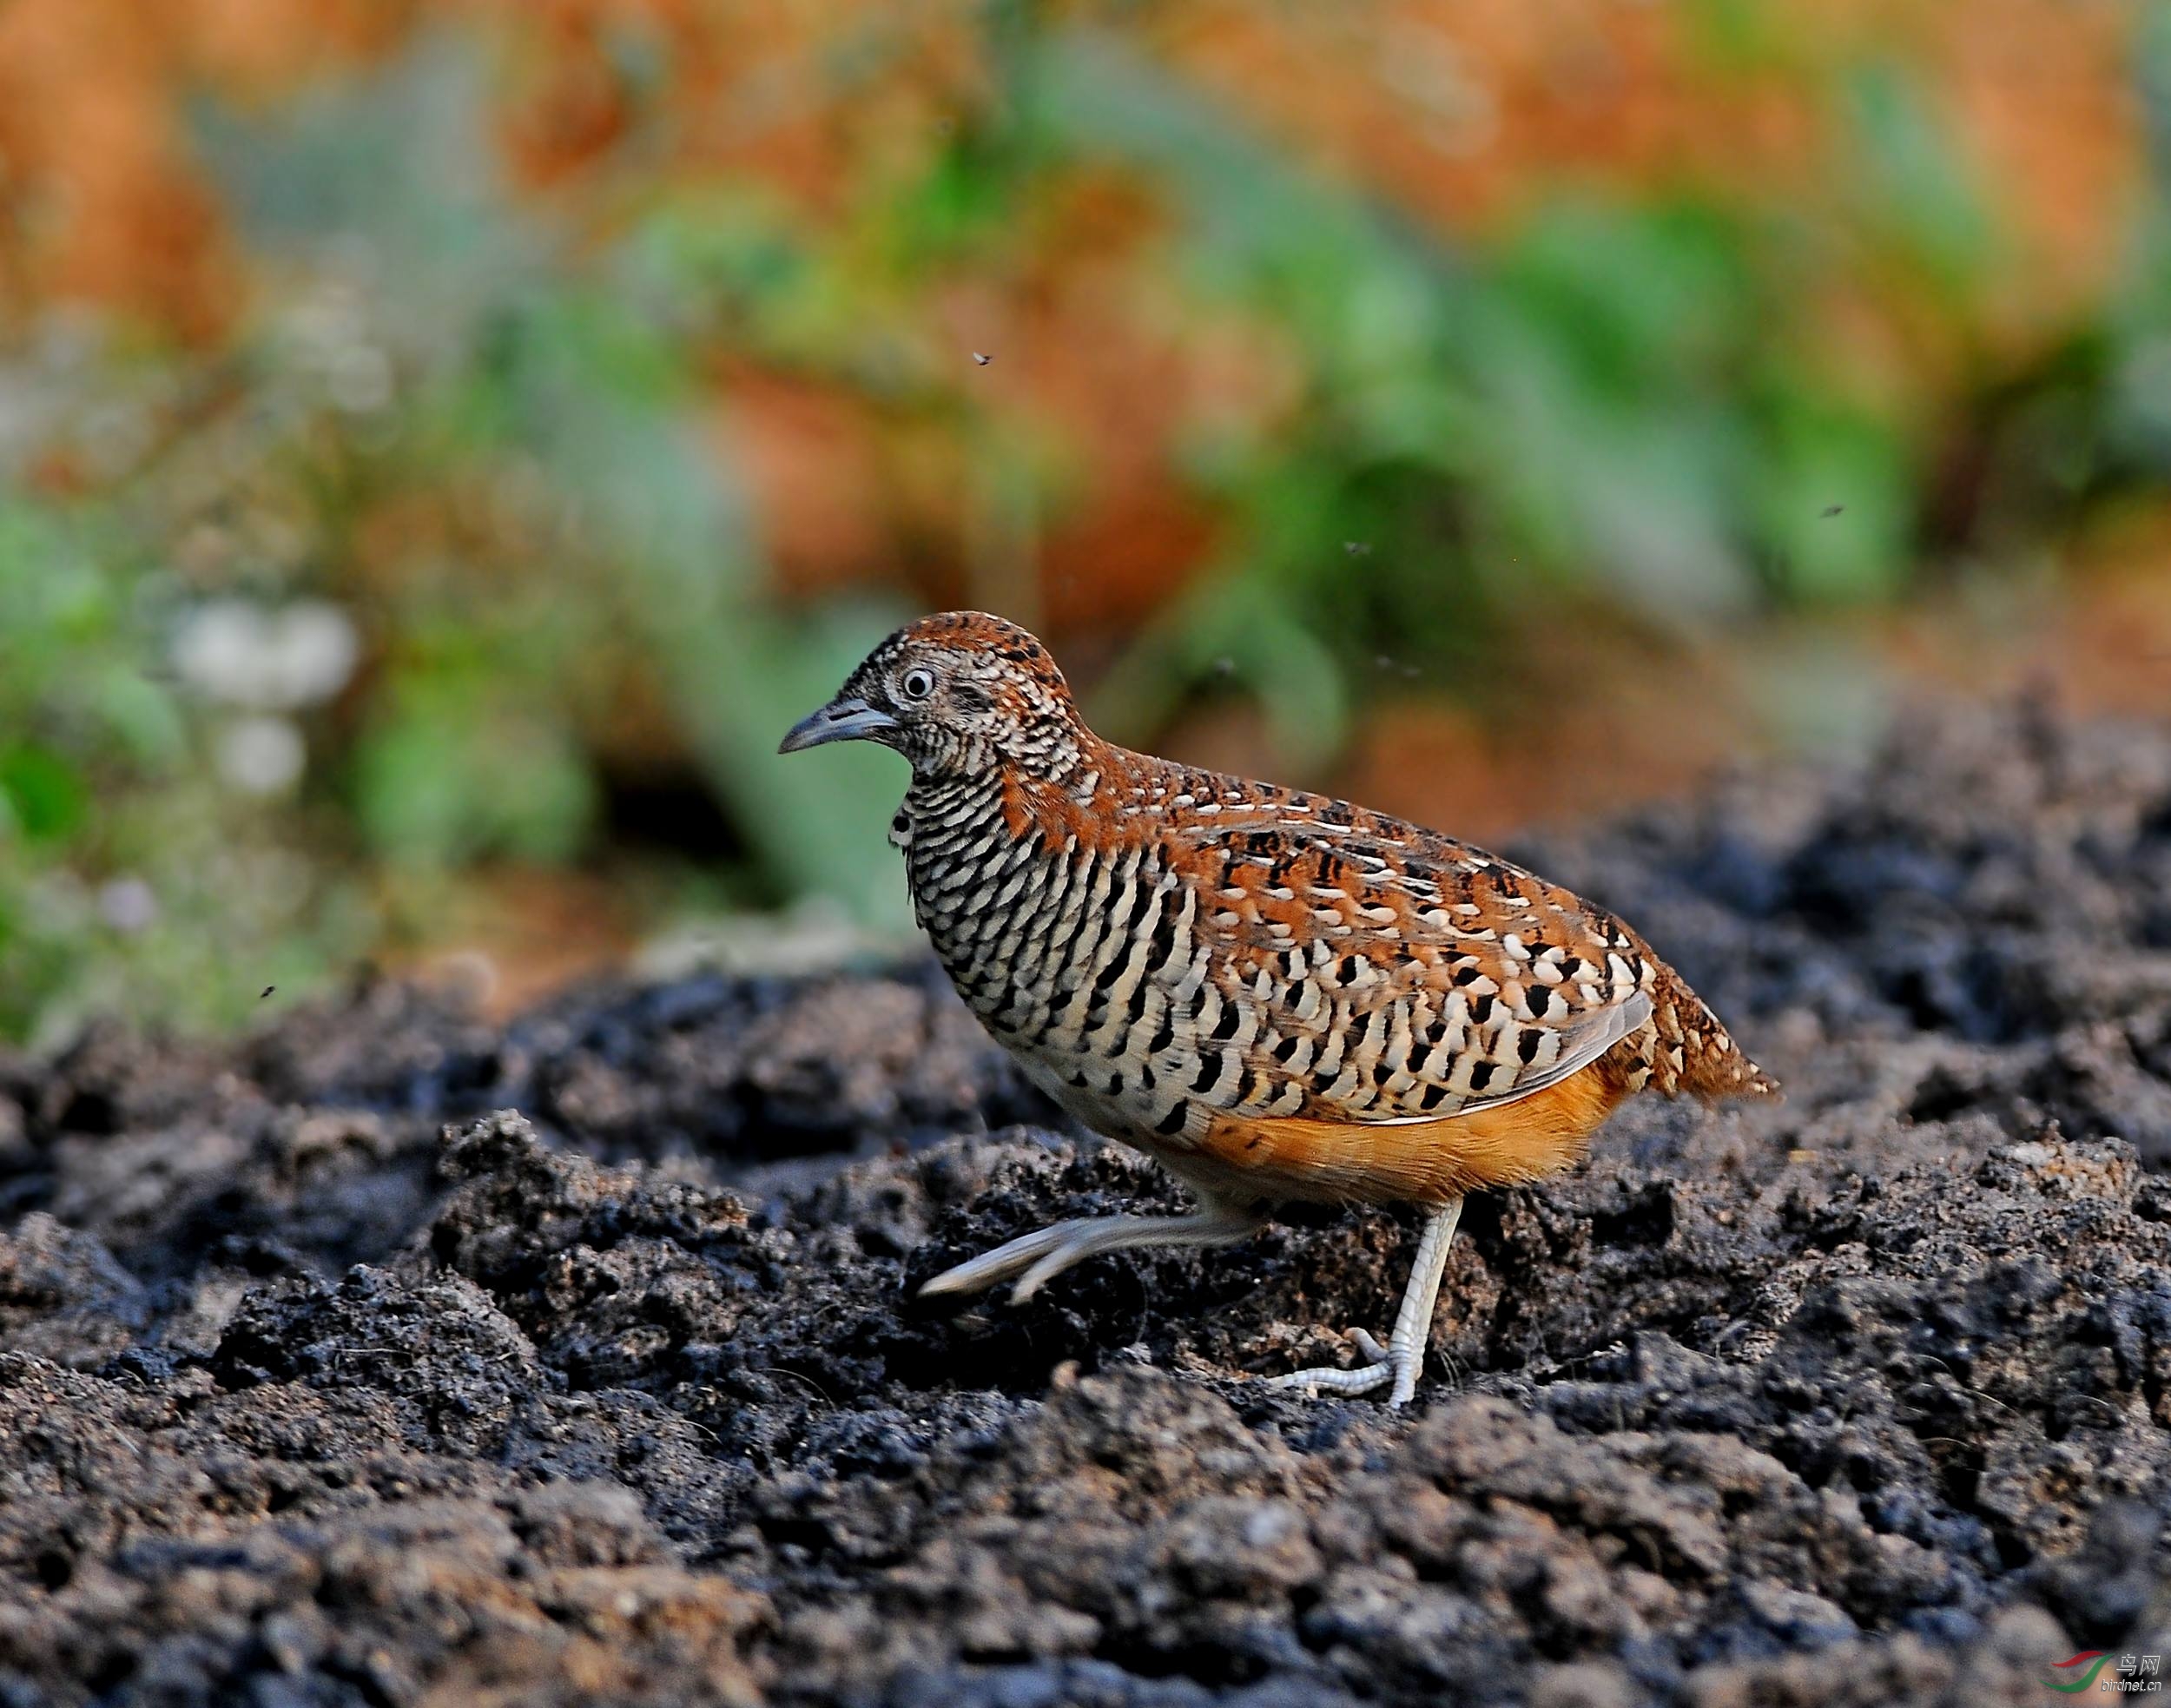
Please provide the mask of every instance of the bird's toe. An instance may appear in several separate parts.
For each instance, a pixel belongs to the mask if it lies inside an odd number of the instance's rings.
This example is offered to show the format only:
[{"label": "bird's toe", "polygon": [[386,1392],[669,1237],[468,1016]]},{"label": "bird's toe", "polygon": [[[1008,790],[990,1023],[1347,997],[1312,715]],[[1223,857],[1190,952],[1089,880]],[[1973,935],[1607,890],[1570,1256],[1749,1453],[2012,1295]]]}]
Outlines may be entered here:
[{"label": "bird's toe", "polygon": [[1389,1403],[1400,1406],[1414,1390],[1415,1371],[1404,1369],[1404,1356],[1390,1345],[1384,1345],[1363,1328],[1347,1331],[1365,1362],[1349,1368],[1315,1367],[1263,1379],[1268,1386],[1299,1390],[1313,1397],[1323,1393],[1358,1396],[1392,1383],[1395,1395]]}]

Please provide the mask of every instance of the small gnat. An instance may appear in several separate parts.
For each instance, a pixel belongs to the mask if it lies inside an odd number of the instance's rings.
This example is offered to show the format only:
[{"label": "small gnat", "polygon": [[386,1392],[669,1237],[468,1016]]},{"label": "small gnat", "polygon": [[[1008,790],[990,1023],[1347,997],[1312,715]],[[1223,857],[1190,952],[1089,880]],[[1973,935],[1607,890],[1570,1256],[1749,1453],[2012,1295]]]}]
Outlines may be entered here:
[{"label": "small gnat", "polygon": [[171,641],[174,664],[181,679],[209,700],[263,711],[292,711],[329,700],[347,683],[359,657],[359,642],[353,623],[342,608],[326,601],[303,600],[274,610],[246,599],[208,601],[183,615]]}]

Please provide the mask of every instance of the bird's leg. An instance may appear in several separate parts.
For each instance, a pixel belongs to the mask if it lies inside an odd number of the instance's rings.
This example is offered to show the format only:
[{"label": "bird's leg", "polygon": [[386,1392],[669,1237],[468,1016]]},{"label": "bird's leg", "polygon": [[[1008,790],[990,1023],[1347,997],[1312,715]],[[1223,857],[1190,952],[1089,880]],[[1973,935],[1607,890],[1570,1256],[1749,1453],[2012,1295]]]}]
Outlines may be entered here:
[{"label": "bird's leg", "polygon": [[1013,1304],[1027,1300],[1050,1279],[1084,1259],[1106,1252],[1134,1248],[1209,1246],[1232,1243],[1257,1230],[1258,1217],[1230,1206],[1211,1204],[1200,1212],[1179,1217],[1122,1216],[1069,1220],[1021,1236],[974,1259],[939,1274],[919,1288],[920,1296],[975,1292],[1023,1272],[1011,1293]]},{"label": "bird's leg", "polygon": [[1357,1395],[1391,1382],[1389,1406],[1399,1408],[1413,1397],[1427,1345],[1448,1250],[1460,1217],[1462,1202],[1458,1197],[1438,1209],[1428,1223],[1420,1241],[1410,1276],[1388,1344],[1382,1348],[1366,1330],[1356,1329],[1350,1333],[1368,1362],[1351,1368],[1322,1368],[1301,1370],[1267,1379],[1270,1385]]}]

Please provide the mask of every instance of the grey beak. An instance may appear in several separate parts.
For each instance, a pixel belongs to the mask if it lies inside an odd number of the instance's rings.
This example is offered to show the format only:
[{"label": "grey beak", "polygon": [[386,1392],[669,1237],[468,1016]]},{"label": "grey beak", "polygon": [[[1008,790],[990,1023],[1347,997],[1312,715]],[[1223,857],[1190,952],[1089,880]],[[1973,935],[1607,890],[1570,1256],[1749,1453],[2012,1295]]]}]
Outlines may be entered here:
[{"label": "grey beak", "polygon": [[868,738],[897,728],[894,718],[868,705],[864,700],[854,697],[838,699],[814,712],[794,726],[779,744],[779,754],[788,754],[836,742]]}]

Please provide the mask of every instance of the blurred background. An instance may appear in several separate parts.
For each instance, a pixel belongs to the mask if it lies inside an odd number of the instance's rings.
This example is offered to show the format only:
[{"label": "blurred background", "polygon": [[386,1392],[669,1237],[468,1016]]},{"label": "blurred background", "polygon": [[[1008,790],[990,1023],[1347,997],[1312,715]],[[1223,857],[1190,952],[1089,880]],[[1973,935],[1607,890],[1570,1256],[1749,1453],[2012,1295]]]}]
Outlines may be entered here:
[{"label": "blurred background", "polygon": [[1924,693],[2033,694],[2088,709],[2171,710],[2171,22],[2113,0],[1343,0],[901,5],[849,0],[0,0],[0,1033],[50,1042],[101,1012],[213,1030],[304,996],[363,965],[462,978],[500,1010],[634,953],[786,963],[909,928],[885,822],[904,780],[893,755],[852,748],[779,762],[776,737],[895,622],[930,607],[991,607],[1051,640],[1105,734],[1195,760],[1335,789],[1481,840],[1679,793],[1726,762],[1859,748]]}]

